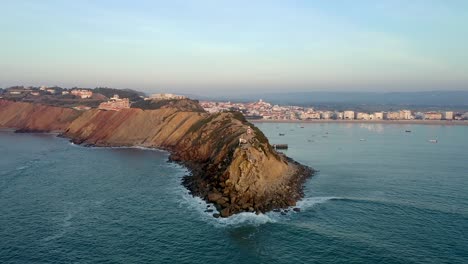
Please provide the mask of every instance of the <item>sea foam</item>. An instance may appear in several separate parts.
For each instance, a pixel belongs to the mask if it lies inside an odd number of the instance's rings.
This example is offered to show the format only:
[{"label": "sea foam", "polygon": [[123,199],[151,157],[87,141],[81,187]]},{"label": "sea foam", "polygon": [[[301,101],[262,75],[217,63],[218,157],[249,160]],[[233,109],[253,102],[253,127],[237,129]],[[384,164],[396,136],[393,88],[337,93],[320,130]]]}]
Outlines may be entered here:
[{"label": "sea foam", "polygon": [[309,198],[305,198],[297,202],[297,204],[295,207],[299,208],[303,211],[307,211],[306,210],[315,206],[318,204],[320,204],[328,202],[334,200],[340,200],[344,198],[336,197],[307,197]]}]

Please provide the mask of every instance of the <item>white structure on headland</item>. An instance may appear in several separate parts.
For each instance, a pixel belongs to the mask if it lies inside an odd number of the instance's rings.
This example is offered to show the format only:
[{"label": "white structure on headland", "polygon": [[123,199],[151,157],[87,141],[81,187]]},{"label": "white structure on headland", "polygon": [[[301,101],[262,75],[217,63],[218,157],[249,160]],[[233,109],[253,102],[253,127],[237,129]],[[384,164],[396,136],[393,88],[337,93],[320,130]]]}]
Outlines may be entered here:
[{"label": "white structure on headland", "polygon": [[90,90],[82,89],[73,89],[71,92],[71,94],[81,98],[82,99],[91,98],[93,94],[94,93]]},{"label": "white structure on headland", "polygon": [[121,99],[116,93],[114,96],[110,98],[108,102],[103,102],[99,105],[99,109],[104,110],[109,110],[118,111],[122,109],[129,108],[130,108],[130,103],[128,98],[125,98]]},{"label": "white structure on headland", "polygon": [[161,93],[157,94],[152,94],[149,99],[150,100],[162,100],[179,99],[186,99],[187,97],[185,96],[168,93]]}]

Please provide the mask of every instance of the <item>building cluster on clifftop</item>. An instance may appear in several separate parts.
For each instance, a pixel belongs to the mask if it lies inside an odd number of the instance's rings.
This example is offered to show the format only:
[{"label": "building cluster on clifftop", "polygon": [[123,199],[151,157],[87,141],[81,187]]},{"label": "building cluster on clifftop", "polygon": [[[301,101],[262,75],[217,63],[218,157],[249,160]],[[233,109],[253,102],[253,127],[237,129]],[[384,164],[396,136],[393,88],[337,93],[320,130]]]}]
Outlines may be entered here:
[{"label": "building cluster on clifftop", "polygon": [[[46,86],[34,87],[15,86],[4,89],[0,89],[0,97],[9,100],[18,101],[56,106],[72,108],[76,110],[83,111],[93,108],[97,108],[101,110],[112,111],[119,111],[133,106],[144,109],[153,109],[161,106],[160,101],[166,101],[173,103],[178,100],[184,100],[188,99],[186,96],[168,93],[164,93],[154,94],[148,97],[140,92],[128,89],[123,90],[104,87],[98,87],[93,89],[73,87],[75,88],[49,87]],[[199,106],[199,110],[204,111]]]},{"label": "building cluster on clifftop", "polygon": [[201,106],[207,111],[212,113],[235,110],[243,112],[247,118],[269,120],[317,120],[321,119],[326,120],[413,120],[417,119],[424,120],[468,120],[468,113],[455,113],[452,111],[441,111],[417,112],[403,109],[396,111],[361,112],[352,110],[340,111],[317,110],[312,107],[288,106],[273,105],[260,99],[258,102],[242,103],[204,101],[200,102]]},{"label": "building cluster on clifftop", "polygon": [[187,99],[187,97],[185,96],[168,93],[159,93],[157,94],[153,94],[147,98],[143,99],[146,100],[178,100]]},{"label": "building cluster on clifftop", "polygon": [[114,96],[110,98],[108,102],[102,102],[99,106],[98,108],[102,110],[109,110],[118,111],[122,109],[129,108],[130,108],[130,102],[128,98],[125,98],[121,99],[116,93]]}]

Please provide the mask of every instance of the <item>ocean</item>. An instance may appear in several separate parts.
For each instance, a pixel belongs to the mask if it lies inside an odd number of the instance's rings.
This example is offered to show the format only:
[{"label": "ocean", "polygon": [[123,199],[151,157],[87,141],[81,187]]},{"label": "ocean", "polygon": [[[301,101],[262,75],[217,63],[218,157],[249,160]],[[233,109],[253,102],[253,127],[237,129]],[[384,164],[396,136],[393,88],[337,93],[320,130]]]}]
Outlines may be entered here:
[{"label": "ocean", "polygon": [[292,124],[256,123],[273,143],[290,145],[285,154],[320,171],[305,184],[305,198],[298,203],[301,213],[290,211],[286,216],[273,212],[259,215],[244,213],[225,219],[215,219],[206,210],[208,205],[198,198],[191,197],[181,183],[181,178],[188,173],[182,166],[168,162],[168,152],[138,148],[89,148],[71,144],[65,139],[49,134],[16,134],[9,132],[0,132],[0,263],[283,263],[468,263],[468,126],[372,124]]}]

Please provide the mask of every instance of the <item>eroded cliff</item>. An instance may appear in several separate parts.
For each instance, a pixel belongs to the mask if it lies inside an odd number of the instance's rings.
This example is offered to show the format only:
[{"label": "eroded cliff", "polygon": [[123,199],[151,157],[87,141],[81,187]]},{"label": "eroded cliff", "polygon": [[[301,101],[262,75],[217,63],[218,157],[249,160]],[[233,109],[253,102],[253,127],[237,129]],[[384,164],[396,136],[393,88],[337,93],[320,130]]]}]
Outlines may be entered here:
[{"label": "eroded cliff", "polygon": [[151,110],[145,110],[134,108],[118,111],[104,111],[95,109],[83,112],[56,107],[0,101],[0,126],[32,131],[47,131],[58,130],[77,144],[100,146],[140,146],[167,149],[171,154],[169,159],[185,164],[193,174],[184,178],[184,185],[194,194],[214,203],[224,217],[244,211],[263,212],[276,208],[282,208],[294,205],[296,201],[302,197],[302,184],[312,172],[309,168],[298,164],[272,149],[263,133],[245,120],[241,114],[232,112],[213,114],[202,112],[185,111],[175,108],[166,108]]},{"label": "eroded cliff", "polygon": [[60,132],[65,130],[71,123],[74,120],[81,114],[81,112],[68,108],[57,107],[35,104],[9,101],[0,99],[0,127],[9,128],[16,128],[18,132],[53,132],[55,131]]}]

